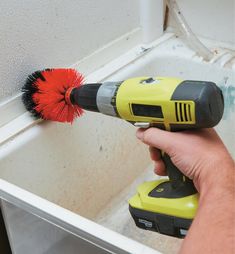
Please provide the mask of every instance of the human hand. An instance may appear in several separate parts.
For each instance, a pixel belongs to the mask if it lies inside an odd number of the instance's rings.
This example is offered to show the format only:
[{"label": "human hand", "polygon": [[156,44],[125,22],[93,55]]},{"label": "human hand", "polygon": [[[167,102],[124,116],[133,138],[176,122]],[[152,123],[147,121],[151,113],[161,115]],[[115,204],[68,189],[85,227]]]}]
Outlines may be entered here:
[{"label": "human hand", "polygon": [[159,175],[166,175],[165,165],[161,158],[161,154],[160,150],[162,150],[170,156],[173,163],[188,177],[193,180],[195,186],[199,192],[205,186],[209,187],[209,186],[218,184],[217,179],[221,177],[224,173],[226,179],[229,174],[228,169],[234,168],[234,163],[226,148],[214,129],[204,129],[187,131],[177,132],[169,132],[154,128],[150,128],[148,129],[138,129],[136,135],[142,142],[150,146],[150,154],[151,158],[155,163],[155,172]]}]

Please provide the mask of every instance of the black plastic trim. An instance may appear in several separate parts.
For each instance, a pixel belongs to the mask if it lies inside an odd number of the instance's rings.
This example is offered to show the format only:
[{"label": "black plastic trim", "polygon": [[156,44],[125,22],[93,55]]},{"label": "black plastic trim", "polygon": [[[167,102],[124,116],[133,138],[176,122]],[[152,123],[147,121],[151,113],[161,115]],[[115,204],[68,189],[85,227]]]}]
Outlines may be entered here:
[{"label": "black plastic trim", "polygon": [[151,197],[162,198],[181,198],[192,195],[197,193],[197,191],[194,186],[192,182],[192,181],[181,182],[179,181],[178,180],[176,188],[171,181],[168,181],[161,183],[152,190],[150,191],[148,195]]},{"label": "black plastic trim", "polygon": [[[184,100],[194,101],[195,105],[195,117],[196,121],[195,124],[190,124],[186,125],[180,124],[171,124],[171,130],[175,131],[192,128],[208,128],[213,127],[218,124],[222,117],[224,109],[224,101],[222,92],[218,86],[213,82],[201,81],[196,81],[186,80],[179,84],[172,95],[171,100],[179,101]],[[183,116],[188,114],[183,114],[182,104],[177,105],[177,108],[179,105],[180,115],[179,117],[178,113],[176,109],[176,121],[184,121]],[[189,117],[191,118],[191,114]]]},{"label": "black plastic trim", "polygon": [[191,219],[186,219],[167,215],[143,210],[136,208],[134,208],[129,205],[129,210],[133,219],[134,219],[136,226],[143,229],[158,232],[162,234],[174,237],[180,238],[184,238],[185,236],[185,231],[187,231],[190,227],[193,220]]}]

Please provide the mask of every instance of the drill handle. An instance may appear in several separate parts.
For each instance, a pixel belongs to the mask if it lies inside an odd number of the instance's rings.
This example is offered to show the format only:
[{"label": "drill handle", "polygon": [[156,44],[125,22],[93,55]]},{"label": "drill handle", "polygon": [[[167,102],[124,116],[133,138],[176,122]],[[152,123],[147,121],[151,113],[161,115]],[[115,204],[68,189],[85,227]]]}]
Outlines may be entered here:
[{"label": "drill handle", "polygon": [[165,153],[163,153],[162,156],[163,161],[164,161],[167,171],[168,176],[171,183],[172,188],[174,189],[181,188],[185,185],[185,188],[189,190],[187,191],[195,191],[195,188],[192,180],[191,180],[182,173],[173,163],[169,155]]}]

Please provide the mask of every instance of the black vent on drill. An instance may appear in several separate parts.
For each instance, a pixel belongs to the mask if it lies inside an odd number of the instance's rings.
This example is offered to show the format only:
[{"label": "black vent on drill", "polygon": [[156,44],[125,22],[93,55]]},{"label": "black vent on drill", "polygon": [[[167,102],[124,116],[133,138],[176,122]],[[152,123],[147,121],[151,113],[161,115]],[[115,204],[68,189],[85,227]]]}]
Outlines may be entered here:
[{"label": "black vent on drill", "polygon": [[191,107],[190,103],[175,102],[175,107],[176,121],[179,122],[188,122],[192,121]]}]

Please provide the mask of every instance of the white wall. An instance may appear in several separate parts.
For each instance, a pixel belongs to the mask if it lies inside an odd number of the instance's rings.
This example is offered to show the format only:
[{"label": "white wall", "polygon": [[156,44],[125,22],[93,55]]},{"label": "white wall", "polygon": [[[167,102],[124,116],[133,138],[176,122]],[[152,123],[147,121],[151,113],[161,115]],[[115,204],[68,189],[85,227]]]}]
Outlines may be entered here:
[{"label": "white wall", "polygon": [[196,0],[176,0],[182,12],[193,31],[198,35],[206,38],[213,39],[224,42],[235,43],[235,0]]},{"label": "white wall", "polygon": [[[49,67],[62,67],[71,65],[104,45],[139,26],[138,7],[139,1],[135,0],[128,0],[122,1],[110,0],[10,0],[8,1],[1,1],[0,8],[0,103],[8,97],[18,93],[28,74],[38,69]],[[177,0],[182,11],[190,26],[197,35],[226,42],[235,43],[235,0],[196,0]]]},{"label": "white wall", "polygon": [[27,75],[36,70],[48,67],[65,67],[70,65],[116,38],[139,26],[138,15],[138,1],[134,0],[117,1],[115,0],[41,0],[10,0],[8,1],[1,1],[0,6],[0,93],[0,102],[6,98],[17,93],[20,89]]}]

